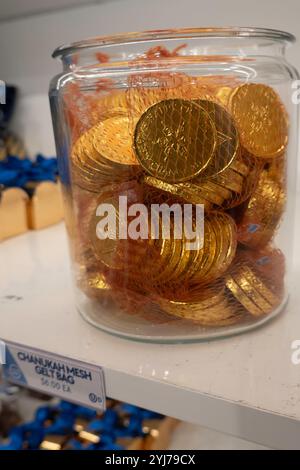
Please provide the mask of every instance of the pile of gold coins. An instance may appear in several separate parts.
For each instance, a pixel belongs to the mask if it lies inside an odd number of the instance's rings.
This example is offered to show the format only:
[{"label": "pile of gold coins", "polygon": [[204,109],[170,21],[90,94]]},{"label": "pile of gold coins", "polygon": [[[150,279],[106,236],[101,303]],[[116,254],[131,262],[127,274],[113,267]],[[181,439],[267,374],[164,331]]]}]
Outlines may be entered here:
[{"label": "pile of gold coins", "polygon": [[[71,175],[74,187],[73,196],[76,209],[76,225],[74,237],[74,257],[79,266],[79,287],[91,300],[107,307],[114,305],[127,314],[139,315],[150,322],[186,321],[209,327],[225,326],[254,320],[277,310],[284,301],[284,256],[276,246],[274,240],[285,209],[286,191],[285,173],[286,169],[285,153],[288,141],[288,120],[286,110],[275,90],[265,84],[243,83],[221,77],[191,77],[180,75],[174,79],[175,86],[132,86],[123,91],[114,90],[98,98],[94,111],[98,110],[99,120],[72,142]],[[201,244],[195,249],[188,249],[185,236],[176,238],[176,219],[172,216],[169,237],[163,237],[164,219],[159,216],[159,236],[152,239],[149,216],[144,214],[140,219],[140,225],[145,225],[144,236],[136,239],[121,236],[119,224],[114,238],[100,239],[97,235],[97,225],[100,220],[96,210],[100,203],[114,207],[117,223],[121,218],[119,202],[121,196],[126,196],[128,204],[144,204],[149,210],[153,204],[168,204],[191,205],[191,225],[195,227],[195,209],[197,204],[204,205],[204,232]],[[134,219],[132,215],[127,215],[126,226]]]}]

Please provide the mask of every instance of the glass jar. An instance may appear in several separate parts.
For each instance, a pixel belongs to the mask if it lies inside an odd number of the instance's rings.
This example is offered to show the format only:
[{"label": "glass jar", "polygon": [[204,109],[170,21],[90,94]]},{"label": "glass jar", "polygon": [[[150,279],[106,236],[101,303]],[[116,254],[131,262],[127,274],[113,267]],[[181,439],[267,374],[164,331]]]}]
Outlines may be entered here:
[{"label": "glass jar", "polygon": [[296,174],[297,136],[297,109],[293,102],[294,82],[298,74],[285,58],[285,47],[295,39],[286,32],[255,28],[201,28],[194,29],[155,31],[91,39],[59,48],[52,55],[62,60],[63,72],[51,81],[50,98],[60,172],[65,202],[66,222],[70,243],[78,310],[86,320],[105,331],[137,340],[170,342],[203,340],[243,332],[263,324],[283,311],[287,301],[291,263]]}]

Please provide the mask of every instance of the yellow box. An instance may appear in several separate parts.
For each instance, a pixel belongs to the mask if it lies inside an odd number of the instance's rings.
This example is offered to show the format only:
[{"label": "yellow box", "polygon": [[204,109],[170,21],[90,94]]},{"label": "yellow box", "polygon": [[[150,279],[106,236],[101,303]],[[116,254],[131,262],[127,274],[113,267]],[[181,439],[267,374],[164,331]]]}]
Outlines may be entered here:
[{"label": "yellow box", "polygon": [[28,225],[30,229],[41,229],[57,223],[63,219],[63,205],[60,184],[46,181],[38,184],[36,187],[32,197],[29,201],[28,206]]},{"label": "yellow box", "polygon": [[28,230],[27,213],[27,207],[29,198],[26,192],[20,188],[7,188],[2,191],[0,197],[0,241],[23,233]]}]

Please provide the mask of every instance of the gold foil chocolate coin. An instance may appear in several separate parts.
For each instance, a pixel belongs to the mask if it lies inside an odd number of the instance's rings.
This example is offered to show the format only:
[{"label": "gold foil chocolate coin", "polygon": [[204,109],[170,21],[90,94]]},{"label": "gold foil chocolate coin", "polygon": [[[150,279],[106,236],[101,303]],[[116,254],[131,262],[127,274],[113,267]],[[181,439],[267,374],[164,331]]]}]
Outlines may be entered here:
[{"label": "gold foil chocolate coin", "polygon": [[119,269],[123,268],[123,262],[118,251],[119,245],[119,235],[118,231],[119,217],[118,211],[119,207],[119,201],[117,196],[111,195],[104,195],[98,200],[99,205],[104,203],[111,206],[114,210],[116,215],[116,226],[117,230],[114,239],[113,237],[109,237],[101,239],[98,236],[97,231],[98,217],[96,217],[96,211],[92,216],[90,224],[90,234],[92,246],[96,257],[98,259],[106,266],[110,268]]},{"label": "gold foil chocolate coin", "polygon": [[227,275],[226,278],[226,285],[228,289],[232,294],[237,301],[251,314],[254,316],[260,316],[264,314],[264,313],[249,297],[243,290],[231,275]]},{"label": "gold foil chocolate coin", "polygon": [[285,202],[285,192],[281,185],[270,177],[264,169],[261,174],[256,188],[249,200],[241,220],[238,225],[238,241],[252,248],[265,245],[272,239],[274,235],[283,213]]},{"label": "gold foil chocolate coin", "polygon": [[[100,188],[104,185],[114,182],[129,181],[136,175],[139,170],[135,157],[130,149],[129,144],[121,141],[113,147],[114,143],[108,150],[106,149],[107,141],[102,143],[102,151],[107,151],[105,156],[99,153],[95,147],[94,142],[98,143],[99,137],[99,124],[81,135],[74,144],[72,150],[72,163],[73,179],[77,186],[92,192],[99,193]],[[117,123],[121,123],[121,117],[108,119],[104,122],[109,121],[108,128],[112,122]],[[120,154],[118,157],[115,155],[119,148]],[[123,118],[122,121],[126,128],[126,123]],[[115,159],[106,158],[108,156]],[[132,156],[135,160],[131,160]]]},{"label": "gold foil chocolate coin", "polygon": [[223,86],[219,88],[218,88],[215,94],[216,98],[224,105],[227,105],[229,101],[230,96],[232,92],[232,87],[227,86]]},{"label": "gold foil chocolate coin", "polygon": [[204,171],[200,173],[199,178],[204,178],[216,175],[226,169],[232,163],[236,156],[239,148],[239,136],[233,120],[230,114],[220,105],[212,101],[202,99],[194,101],[207,112],[215,125],[217,133],[217,139],[216,148],[213,157]]},{"label": "gold foil chocolate coin", "polygon": [[237,244],[236,227],[234,220],[227,214],[219,211],[211,213],[208,218],[204,220],[204,242],[202,250],[203,254],[199,259],[199,264],[195,264],[192,269],[190,275],[191,282],[205,283],[211,280],[216,279],[222,275],[230,266],[235,256]]},{"label": "gold foil chocolate coin", "polygon": [[179,317],[186,320],[191,320],[206,326],[223,326],[233,324],[241,319],[241,314],[236,312],[226,297],[223,288],[219,286],[202,289],[198,298],[191,297],[190,299],[180,300],[159,299],[159,303],[162,309],[169,314]]},{"label": "gold foil chocolate coin", "polygon": [[138,162],[132,149],[133,123],[125,116],[118,116],[106,119],[95,126],[94,130],[93,145],[97,152],[101,155],[115,163],[127,165],[137,165]]},{"label": "gold foil chocolate coin", "polygon": [[[233,192],[237,193],[241,193],[242,191],[244,179],[241,175],[230,168],[228,168],[223,172],[215,176],[212,180],[215,183]],[[227,200],[230,196],[226,198]]]},{"label": "gold foil chocolate coin", "polygon": [[[105,266],[112,269],[123,269],[132,272],[136,270],[136,265],[140,264],[142,259],[147,259],[148,250],[152,247],[151,239],[131,239],[127,232],[127,225],[130,220],[127,214],[119,214],[119,193],[113,194],[107,191],[98,198],[97,205],[97,209],[102,204],[102,210],[107,214],[101,218],[97,215],[96,209],[91,216],[89,230],[91,244],[95,258],[99,260]],[[121,193],[120,195],[130,195],[130,191]],[[146,267],[144,263],[141,268]],[[125,215],[125,220],[122,219]]]},{"label": "gold foil chocolate coin", "polygon": [[214,124],[208,113],[194,102],[180,99],[162,100],[151,107],[141,116],[136,126],[134,137],[134,146],[137,157],[141,165],[149,174],[169,183],[184,182],[196,176],[207,167],[211,160],[215,150],[217,140],[216,129]]},{"label": "gold foil chocolate coin", "polygon": [[[260,299],[261,305],[258,302],[255,302],[263,309],[268,313],[270,311],[270,307],[267,306],[268,303],[272,308],[279,304],[280,299],[269,287],[266,282],[256,275],[253,270],[246,266],[244,268],[244,279],[248,281],[248,282],[258,293],[264,300],[264,304]],[[265,309],[262,305],[266,305]]]},{"label": "gold foil chocolate coin", "polygon": [[241,159],[242,158],[237,158],[231,163],[230,168],[231,169],[243,176],[245,177],[249,174],[250,170],[249,166],[244,163]]},{"label": "gold foil chocolate coin", "polygon": [[247,265],[240,259],[240,266],[234,268],[232,272],[226,276],[226,285],[227,287],[238,301],[247,309],[249,313],[255,316],[259,316],[270,313],[274,308],[278,306],[281,300],[280,296],[277,296],[270,288],[266,281],[261,279],[256,272]]},{"label": "gold foil chocolate coin", "polygon": [[173,195],[193,204],[204,204],[205,209],[210,209],[212,204],[209,200],[205,198],[204,194],[200,192],[197,185],[190,183],[178,183],[170,184],[151,176],[144,176],[141,181],[150,186],[159,190]]},{"label": "gold foil chocolate coin", "polygon": [[288,139],[288,125],[286,112],[280,99],[276,92],[269,86],[261,84],[245,84],[236,88],[230,96],[230,109],[240,134],[241,144],[245,147],[247,151],[259,158],[270,158],[280,156],[286,147]]}]

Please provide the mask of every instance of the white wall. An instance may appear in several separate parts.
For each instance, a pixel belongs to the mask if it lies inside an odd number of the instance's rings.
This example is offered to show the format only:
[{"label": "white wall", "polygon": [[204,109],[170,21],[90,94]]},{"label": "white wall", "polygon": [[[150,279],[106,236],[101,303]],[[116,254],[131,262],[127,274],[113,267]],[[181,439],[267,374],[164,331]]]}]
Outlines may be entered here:
[{"label": "white wall", "polygon": [[29,149],[34,152],[39,150],[49,154],[54,152],[51,127],[47,102],[47,94],[49,79],[61,68],[51,57],[52,50],[58,45],[87,37],[119,32],[170,27],[223,26],[233,25],[271,27],[289,31],[299,36],[299,43],[290,50],[288,55],[292,63],[300,69],[300,0],[294,0],[168,0],[108,0],[102,4],[87,6],[38,15],[0,24],[0,61],[1,67],[0,78],[8,82],[16,84],[20,87],[23,97],[20,102],[20,109],[15,126],[26,136]]},{"label": "white wall", "polygon": [[4,20],[8,20],[15,19],[21,16],[31,16],[38,13],[47,12],[64,8],[72,7],[92,3],[99,3],[106,0],[37,0],[0,0],[0,21]]}]

